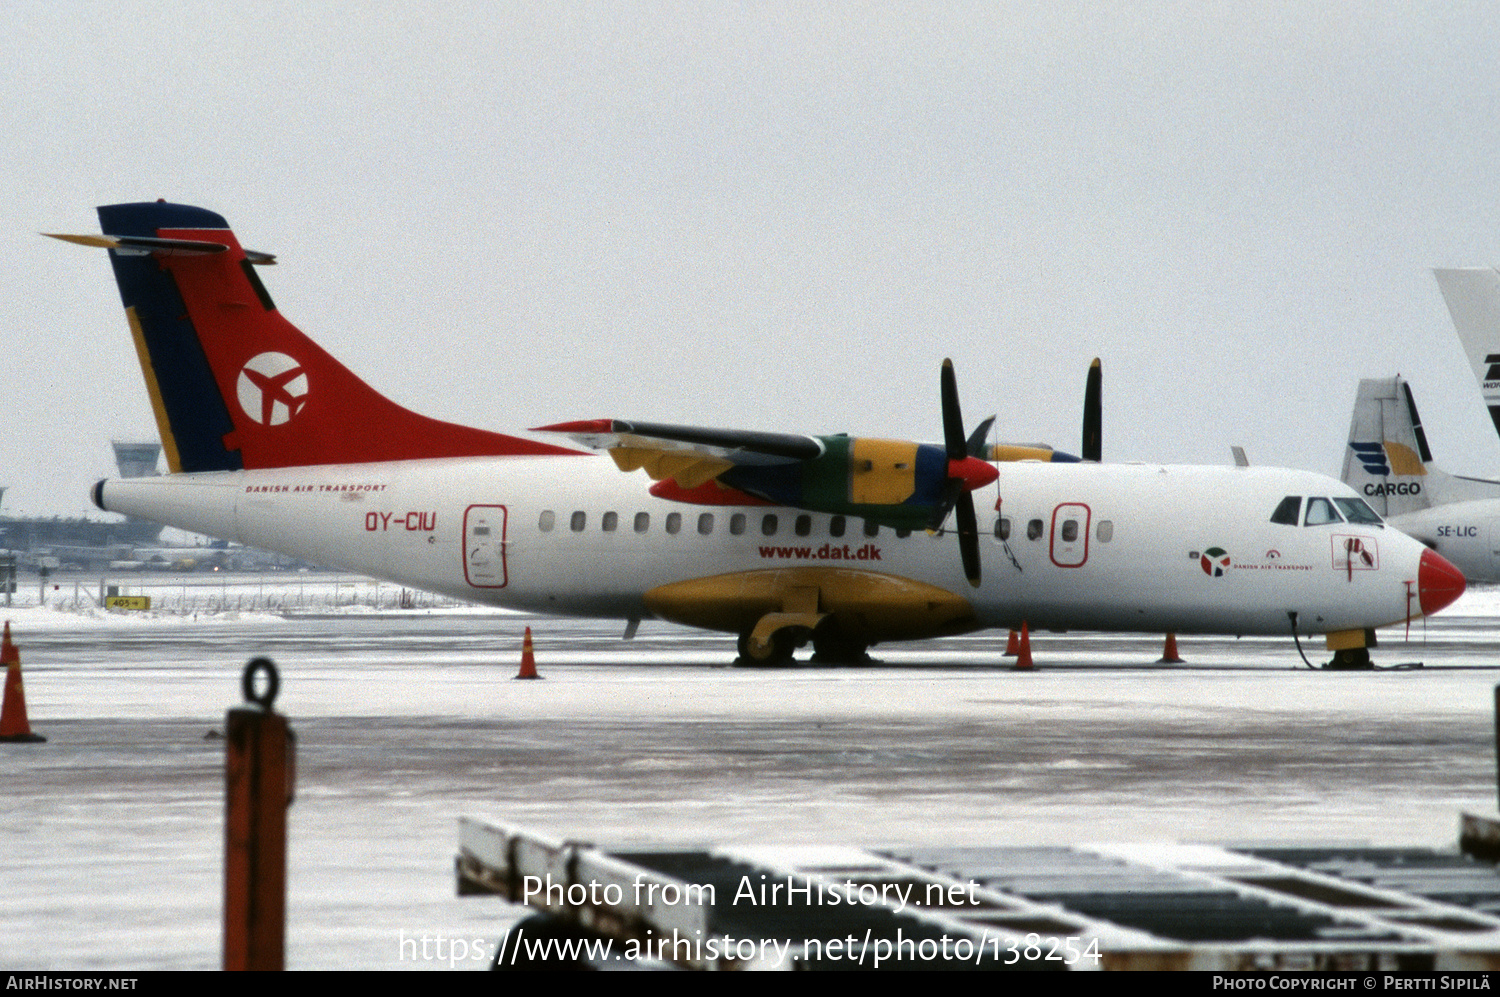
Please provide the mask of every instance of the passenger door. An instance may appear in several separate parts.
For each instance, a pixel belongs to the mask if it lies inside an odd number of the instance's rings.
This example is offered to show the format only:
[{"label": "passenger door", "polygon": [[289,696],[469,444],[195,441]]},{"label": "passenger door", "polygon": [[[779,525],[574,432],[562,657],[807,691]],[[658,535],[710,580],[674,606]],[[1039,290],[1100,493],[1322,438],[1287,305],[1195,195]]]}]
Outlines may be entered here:
[{"label": "passenger door", "polygon": [[506,559],[506,532],[508,516],[506,507],[502,505],[471,505],[464,512],[464,566],[466,582],[474,588],[504,588],[508,581]]}]

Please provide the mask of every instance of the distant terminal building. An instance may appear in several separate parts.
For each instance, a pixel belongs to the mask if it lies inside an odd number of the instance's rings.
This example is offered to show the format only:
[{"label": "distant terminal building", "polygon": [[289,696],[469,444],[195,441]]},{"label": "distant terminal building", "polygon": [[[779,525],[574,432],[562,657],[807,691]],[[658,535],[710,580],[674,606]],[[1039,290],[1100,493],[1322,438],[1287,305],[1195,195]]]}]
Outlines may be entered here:
[{"label": "distant terminal building", "polygon": [[105,521],[82,518],[46,517],[23,517],[15,518],[0,516],[0,546],[30,556],[55,556],[62,565],[92,566],[132,556],[133,549],[143,546],[154,547],[160,543],[161,525],[134,519]]},{"label": "distant terminal building", "polygon": [[[24,562],[51,557],[60,565],[99,567],[112,561],[134,557],[135,548],[159,546],[162,527],[157,524],[127,517],[98,520],[88,518],[38,517],[13,518],[0,515],[0,547],[18,552]],[[113,446],[119,474],[123,477],[156,476],[161,447],[159,442],[139,443],[115,441]]]}]

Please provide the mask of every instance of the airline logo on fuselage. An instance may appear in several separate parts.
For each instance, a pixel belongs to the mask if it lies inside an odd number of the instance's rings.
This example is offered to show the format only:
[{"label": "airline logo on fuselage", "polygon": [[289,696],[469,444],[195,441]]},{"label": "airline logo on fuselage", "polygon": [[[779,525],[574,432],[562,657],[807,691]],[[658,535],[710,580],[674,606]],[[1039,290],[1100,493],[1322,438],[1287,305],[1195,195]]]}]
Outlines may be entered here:
[{"label": "airline logo on fuselage", "polygon": [[237,384],[237,397],[243,412],[252,420],[260,425],[275,426],[287,423],[303,409],[307,401],[309,388],[307,375],[299,361],[283,353],[275,352],[264,352],[250,359],[241,370]]},{"label": "airline logo on fuselage", "polygon": [[1242,572],[1270,571],[1285,572],[1290,571],[1305,572],[1313,569],[1311,564],[1300,562],[1287,562],[1282,551],[1276,548],[1268,549],[1259,563],[1246,556],[1235,561],[1225,549],[1215,546],[1200,550],[1192,550],[1187,554],[1190,560],[1196,562],[1207,577],[1220,578],[1232,571],[1237,573]]}]

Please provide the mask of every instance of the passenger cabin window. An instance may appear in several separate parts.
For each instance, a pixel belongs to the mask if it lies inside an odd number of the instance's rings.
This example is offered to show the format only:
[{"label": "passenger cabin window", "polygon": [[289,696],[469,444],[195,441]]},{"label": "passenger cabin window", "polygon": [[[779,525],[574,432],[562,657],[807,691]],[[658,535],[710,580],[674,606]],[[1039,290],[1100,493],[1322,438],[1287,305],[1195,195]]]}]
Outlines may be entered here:
[{"label": "passenger cabin window", "polygon": [[1316,526],[1342,522],[1342,519],[1329,499],[1321,497],[1308,497],[1304,522],[1304,526]]},{"label": "passenger cabin window", "polygon": [[665,523],[665,528],[667,533],[674,535],[678,534],[681,530],[682,518],[681,514],[677,512],[672,512],[667,515]]},{"label": "passenger cabin window", "polygon": [[879,533],[879,523],[868,519],[864,521],[863,531],[865,536],[870,537],[876,537]]},{"label": "passenger cabin window", "polygon": [[830,519],[829,526],[830,535],[836,538],[841,537],[845,534],[846,526],[846,518],[842,515],[835,515]]},{"label": "passenger cabin window", "polygon": [[1061,537],[1064,543],[1072,543],[1076,542],[1078,538],[1079,528],[1078,521],[1074,519],[1066,519],[1062,525],[1061,530]]},{"label": "passenger cabin window", "polygon": [[1042,537],[1044,530],[1044,525],[1042,519],[1033,519],[1028,522],[1027,529],[1027,539],[1034,541]]},{"label": "passenger cabin window", "polygon": [[650,514],[646,512],[638,512],[634,518],[634,530],[638,533],[645,533],[649,530],[650,518]]},{"label": "passenger cabin window", "polygon": [[581,511],[576,511],[571,515],[570,527],[573,532],[581,532],[585,529],[587,516],[585,512]]},{"label": "passenger cabin window", "polygon": [[613,532],[617,529],[618,523],[618,516],[616,512],[610,511],[603,514],[601,521],[601,527],[604,532]]},{"label": "passenger cabin window", "polygon": [[998,517],[995,522],[994,527],[994,536],[1001,541],[1006,541],[1010,538],[1011,524],[1009,519],[1005,517]]},{"label": "passenger cabin window", "polygon": [[770,536],[775,535],[778,528],[778,519],[776,515],[772,514],[768,514],[763,517],[761,528],[763,535]]},{"label": "passenger cabin window", "polygon": [[737,536],[741,535],[745,532],[747,521],[746,515],[742,513],[736,513],[731,516],[729,527],[730,534]]},{"label": "passenger cabin window", "polygon": [[797,536],[804,537],[810,535],[812,524],[811,516],[804,514],[797,516],[794,525],[794,530]]},{"label": "passenger cabin window", "polygon": [[1302,496],[1286,496],[1279,504],[1273,512],[1270,518],[1272,523],[1294,526],[1299,524]]},{"label": "passenger cabin window", "polygon": [[538,527],[541,532],[549,532],[553,530],[555,523],[555,515],[553,510],[545,510],[541,512],[539,519]]},{"label": "passenger cabin window", "polygon": [[1110,520],[1100,520],[1097,525],[1096,530],[1096,536],[1099,541],[1106,543],[1111,541],[1113,536],[1113,522]]},{"label": "passenger cabin window", "polygon": [[711,513],[703,513],[698,517],[697,526],[698,534],[706,536],[712,534],[714,526],[714,515]]},{"label": "passenger cabin window", "polygon": [[1333,501],[1349,522],[1364,525],[1383,525],[1381,518],[1361,498],[1336,497]]}]

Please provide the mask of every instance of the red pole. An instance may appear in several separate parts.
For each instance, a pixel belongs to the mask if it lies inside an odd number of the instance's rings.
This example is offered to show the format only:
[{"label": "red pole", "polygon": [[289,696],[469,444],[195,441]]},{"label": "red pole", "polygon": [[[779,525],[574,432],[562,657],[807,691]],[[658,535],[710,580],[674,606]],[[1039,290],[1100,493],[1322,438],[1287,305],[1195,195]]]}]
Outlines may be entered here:
[{"label": "red pole", "polygon": [[[295,778],[295,737],[286,720],[271,708],[280,683],[275,667],[268,659],[255,659],[247,665],[241,680],[247,702],[227,712],[225,884],[223,970],[279,971],[284,968],[285,883],[286,877],[286,812],[292,801]],[[256,674],[263,672],[267,676],[268,688],[258,696],[254,688]]]}]

